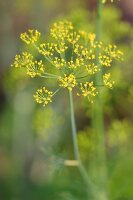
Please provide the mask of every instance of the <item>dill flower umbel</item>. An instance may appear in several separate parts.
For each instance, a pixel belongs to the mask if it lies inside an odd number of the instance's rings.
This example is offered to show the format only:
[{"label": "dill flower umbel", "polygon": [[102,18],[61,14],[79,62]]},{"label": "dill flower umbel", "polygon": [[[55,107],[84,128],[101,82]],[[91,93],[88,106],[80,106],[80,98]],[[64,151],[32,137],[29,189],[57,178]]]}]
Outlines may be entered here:
[{"label": "dill flower umbel", "polygon": [[29,43],[33,44],[37,41],[40,36],[40,34],[37,30],[33,30],[29,29],[27,33],[26,32],[21,34],[20,37],[22,40],[23,41],[27,44],[31,44]]},{"label": "dill flower umbel", "polygon": [[103,76],[103,82],[105,85],[106,86],[109,88],[112,88],[115,83],[115,81],[111,81],[110,78],[111,74],[109,73],[105,73]]},{"label": "dill flower umbel", "polygon": [[64,77],[59,77],[59,86],[66,88],[68,88],[68,90],[72,91],[72,88],[76,86],[77,82],[76,84],[76,77],[72,74],[68,75],[67,77],[66,73]]},{"label": "dill flower umbel", "polygon": [[97,92],[96,91],[95,92],[96,88],[94,85],[93,81],[91,82],[87,82],[83,84],[84,83],[80,83],[81,89],[81,94],[77,93],[78,96],[81,96],[88,97],[89,100],[92,104],[93,102],[92,98],[96,96]]},{"label": "dill flower umbel", "polygon": [[34,96],[36,102],[40,104],[44,104],[42,105],[45,106],[50,102],[52,102],[52,97],[53,93],[54,92],[50,91],[44,87],[42,87],[42,88],[37,90],[35,95]]},{"label": "dill flower umbel", "polygon": [[[76,31],[72,23],[67,21],[63,21],[54,23],[50,30],[51,42],[43,41],[39,45],[37,40],[41,41],[41,34],[36,30],[31,29],[26,32],[21,34],[20,37],[24,43],[28,45],[32,45],[38,52],[41,56],[42,60],[34,60],[33,55],[29,52],[23,52],[19,55],[16,55],[12,66],[18,68],[22,67],[26,69],[26,73],[32,78],[37,76],[43,78],[48,78],[54,80],[57,86],[57,90],[53,92],[48,90],[45,86],[37,90],[34,96],[36,102],[45,105],[52,101],[53,96],[58,92],[60,88],[69,89],[67,90],[71,91],[76,88],[78,91],[76,95],[86,97],[91,102],[93,102],[93,98],[97,95],[97,87],[104,85],[108,88],[112,88],[114,84],[114,81],[111,81],[111,74],[106,72],[106,70],[110,71],[109,70],[112,65],[113,61],[121,61],[123,53],[118,49],[116,45],[108,44],[110,45],[104,45],[103,42],[96,40],[96,33],[88,33],[82,30]],[[95,84],[94,78],[96,73],[99,73],[102,68],[104,69],[105,73],[103,76],[103,83],[99,85],[99,86]],[[51,66],[51,71],[54,73],[49,73],[49,68],[47,65],[48,61]],[[96,49],[98,49],[98,55],[96,55]]]},{"label": "dill flower umbel", "polygon": [[24,52],[23,51],[21,55],[16,55],[14,61],[14,63],[10,66],[13,66],[17,68],[19,68],[32,65],[33,61],[33,57],[30,53]]},{"label": "dill flower umbel", "polygon": [[22,68],[22,67],[26,68],[26,71],[27,75],[28,75],[33,78],[36,76],[41,76],[44,72],[44,65],[42,61],[43,60],[37,61],[35,60],[34,62],[33,57],[30,53],[24,52],[23,51],[21,55],[16,55],[15,58],[14,63],[11,65],[17,68]]}]

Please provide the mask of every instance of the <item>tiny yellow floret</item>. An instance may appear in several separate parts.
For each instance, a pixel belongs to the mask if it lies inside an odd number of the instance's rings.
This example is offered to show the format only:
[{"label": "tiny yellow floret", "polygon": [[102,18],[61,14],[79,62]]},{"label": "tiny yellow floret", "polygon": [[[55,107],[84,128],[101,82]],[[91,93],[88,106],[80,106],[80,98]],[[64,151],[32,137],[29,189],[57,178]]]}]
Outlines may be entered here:
[{"label": "tiny yellow floret", "polygon": [[24,43],[25,42],[27,44],[35,44],[33,43],[37,42],[37,40],[38,40],[40,36],[40,32],[39,32],[36,30],[29,29],[28,31],[21,34],[20,37]]},{"label": "tiny yellow floret", "polygon": [[63,87],[64,88],[68,88],[68,90],[72,91],[72,87],[73,89],[77,84],[75,76],[72,74],[68,75],[64,74],[66,75],[63,77],[59,77],[59,86]]},{"label": "tiny yellow floret", "polygon": [[32,54],[31,54],[27,52],[22,52],[22,54],[19,54],[15,56],[14,62],[11,66],[15,67],[16,68],[26,67],[32,65],[33,63],[33,58]]},{"label": "tiny yellow floret", "polygon": [[100,52],[99,57],[99,63],[103,66],[107,67],[111,67],[112,61],[113,61],[111,57],[108,55],[103,54],[103,56]]},{"label": "tiny yellow floret", "polygon": [[41,45],[37,48],[39,53],[45,56],[53,56],[54,54],[55,49],[56,45],[57,44],[51,43],[41,43],[43,44],[39,44]]},{"label": "tiny yellow floret", "polygon": [[11,65],[17,68],[22,68],[22,67],[26,69],[26,71],[27,75],[28,75],[33,78],[36,76],[41,76],[44,72],[44,66],[42,62],[42,60],[38,61],[34,61],[33,58],[33,57],[30,53],[24,52],[23,51],[21,55],[16,55],[15,58],[14,63]]},{"label": "tiny yellow floret", "polygon": [[99,71],[101,70],[98,68],[98,67],[95,63],[91,63],[91,64],[86,65],[86,70],[90,76],[91,75],[92,75],[98,72]]},{"label": "tiny yellow floret", "polygon": [[92,82],[80,83],[80,87],[81,93],[77,93],[78,96],[83,96],[88,98],[91,103],[93,103],[93,97],[95,97],[97,93],[95,90],[96,90],[96,87],[94,85],[93,80]]},{"label": "tiny yellow floret", "polygon": [[64,41],[65,38],[67,38],[69,33],[73,30],[73,26],[71,22],[65,21],[61,21],[57,23],[52,24],[54,25],[53,26],[50,31],[51,31],[51,36],[55,39],[59,41]]},{"label": "tiny yellow floret", "polygon": [[103,76],[103,82],[106,87],[110,89],[112,89],[115,83],[115,81],[111,81],[110,78],[111,74],[109,73],[105,73]]},{"label": "tiny yellow floret", "polygon": [[45,106],[50,102],[52,102],[52,100],[53,93],[54,92],[50,91],[44,87],[42,87],[42,88],[37,90],[35,95],[34,96],[35,101],[40,104],[44,104],[42,105]]},{"label": "tiny yellow floret", "polygon": [[38,61],[34,61],[32,65],[28,66],[27,67],[27,75],[28,75],[32,78],[34,78],[36,76],[41,76],[44,72],[44,66],[42,62],[42,60]]},{"label": "tiny yellow floret", "polygon": [[55,57],[53,61],[53,65],[58,69],[60,69],[64,67],[65,67],[66,63],[65,59],[61,58]]},{"label": "tiny yellow floret", "polygon": [[71,32],[73,33],[69,33],[67,36],[67,41],[73,45],[74,45],[79,41],[80,37],[80,35],[75,32]]}]

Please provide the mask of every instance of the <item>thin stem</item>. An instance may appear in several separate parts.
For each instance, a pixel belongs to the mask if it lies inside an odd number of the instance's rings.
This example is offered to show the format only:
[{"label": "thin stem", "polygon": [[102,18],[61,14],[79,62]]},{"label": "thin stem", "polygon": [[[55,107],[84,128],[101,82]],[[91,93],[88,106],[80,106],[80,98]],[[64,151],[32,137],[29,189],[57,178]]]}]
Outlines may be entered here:
[{"label": "thin stem", "polygon": [[41,75],[42,78],[55,79],[57,79],[57,77],[49,76]]},{"label": "thin stem", "polygon": [[75,159],[79,161],[80,159],[79,151],[78,146],[77,137],[77,133],[75,119],[74,113],[73,98],[72,93],[69,89],[69,93],[70,105],[71,119],[72,133],[73,140],[74,150],[74,155]]},{"label": "thin stem", "polygon": [[53,94],[53,96],[58,92],[60,92],[58,91],[62,88],[58,88]]},{"label": "thin stem", "polygon": [[77,79],[87,78],[89,75],[89,74],[86,75],[81,77],[77,77]]},{"label": "thin stem", "polygon": [[46,73],[46,71],[44,74],[52,76],[58,78],[58,76],[50,73]]},{"label": "thin stem", "polygon": [[97,189],[94,185],[90,179],[90,177],[89,177],[87,172],[80,158],[79,147],[78,149],[77,133],[75,119],[74,113],[74,109],[73,100],[72,91],[69,90],[69,93],[70,107],[71,122],[72,132],[73,143],[74,149],[74,156],[75,160],[77,160],[79,164],[77,166],[82,177],[88,188],[88,192],[90,191],[89,197],[90,195],[95,199],[96,199]]}]

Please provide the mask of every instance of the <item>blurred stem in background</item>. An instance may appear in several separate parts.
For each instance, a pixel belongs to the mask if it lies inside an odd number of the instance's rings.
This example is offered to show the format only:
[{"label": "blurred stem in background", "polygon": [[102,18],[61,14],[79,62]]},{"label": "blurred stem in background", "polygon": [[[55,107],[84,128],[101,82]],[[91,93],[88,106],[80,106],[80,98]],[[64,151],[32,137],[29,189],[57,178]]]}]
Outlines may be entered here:
[{"label": "blurred stem in background", "polygon": [[75,119],[74,111],[73,98],[72,91],[69,90],[69,95],[70,107],[71,123],[72,131],[72,135],[74,151],[74,158],[77,164],[74,166],[77,166],[80,173],[82,177],[82,178],[86,184],[87,186],[87,188],[88,196],[96,200],[96,196],[97,192],[96,193],[96,188],[90,179],[90,177],[89,177],[87,172],[80,158],[80,155],[78,146],[77,133]]},{"label": "blurred stem in background", "polygon": [[[93,161],[92,167],[96,168],[95,169],[96,176],[96,180],[95,180],[99,190],[99,200],[107,200],[108,198],[107,174],[106,155],[105,138],[104,127],[104,123],[103,104],[101,92],[101,88],[99,87],[98,95],[97,96],[95,101],[93,105],[92,114],[92,124],[94,132],[94,137],[95,141],[94,142],[96,150],[96,154]],[[101,0],[97,0],[96,17],[96,33],[97,41],[99,41],[101,40],[102,32],[102,4]],[[95,75],[95,81],[96,85],[101,85],[102,81],[102,70],[101,68],[100,72]],[[99,63],[98,58],[99,53],[99,49],[96,49],[96,64],[98,67]]]},{"label": "blurred stem in background", "polygon": [[16,195],[16,187],[17,189],[17,193],[18,191],[23,198],[24,200],[28,199],[28,195],[30,191],[29,188],[29,173],[30,165],[32,157],[31,149],[33,149],[33,136],[30,124],[31,124],[31,119],[33,114],[34,104],[31,103],[31,94],[26,89],[22,89],[22,90],[17,91],[14,101],[14,115],[13,128],[12,153],[14,165],[15,165],[18,171],[16,172],[18,177],[13,185],[13,194]]}]

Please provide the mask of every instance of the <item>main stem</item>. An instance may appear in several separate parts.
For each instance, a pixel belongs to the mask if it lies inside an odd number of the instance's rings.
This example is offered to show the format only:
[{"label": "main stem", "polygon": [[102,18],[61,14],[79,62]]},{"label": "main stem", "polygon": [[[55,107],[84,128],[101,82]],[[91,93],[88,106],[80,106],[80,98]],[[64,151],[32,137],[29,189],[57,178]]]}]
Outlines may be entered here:
[{"label": "main stem", "polygon": [[75,160],[81,161],[80,160],[79,149],[78,148],[77,133],[75,120],[74,111],[73,98],[72,93],[69,89],[69,93],[70,105],[70,110],[71,120],[72,134],[73,141],[74,151],[74,156]]},{"label": "main stem", "polygon": [[96,199],[96,190],[97,190],[91,181],[85,168],[80,158],[79,149],[78,147],[77,134],[75,119],[74,110],[73,100],[72,91],[69,90],[69,94],[70,106],[70,113],[71,119],[72,135],[73,140],[74,152],[74,157],[77,162],[78,160],[78,164],[77,166],[82,177],[88,188],[87,190],[89,193],[90,191],[89,196],[93,197],[93,199]]}]

